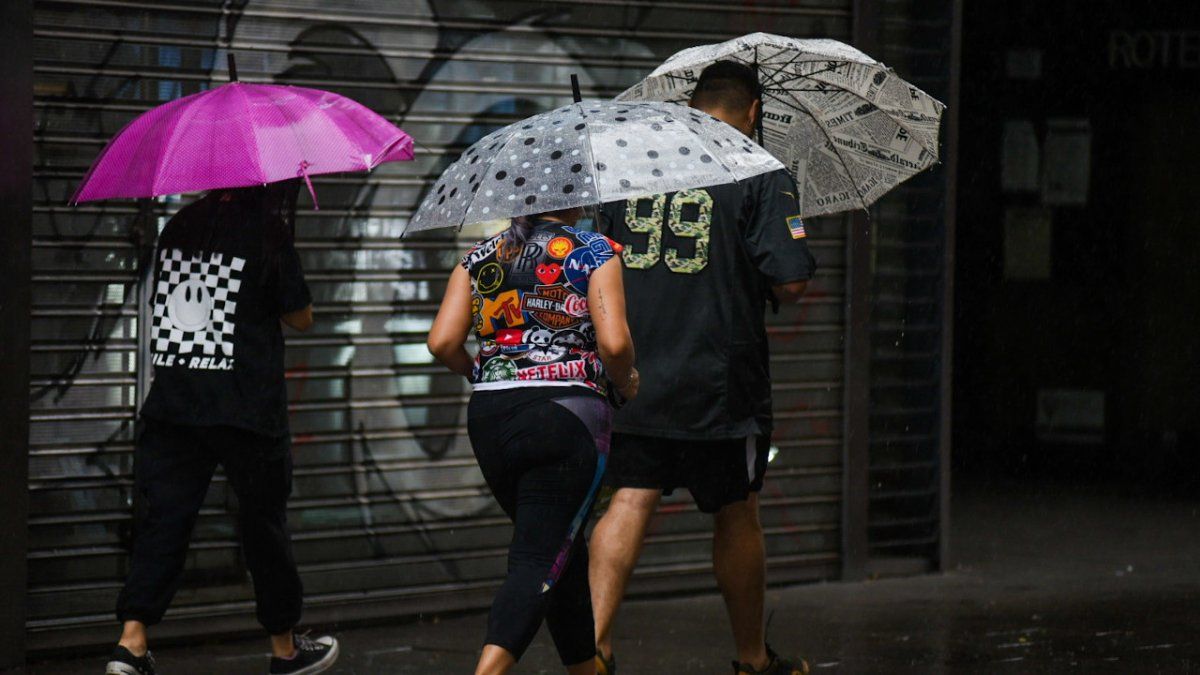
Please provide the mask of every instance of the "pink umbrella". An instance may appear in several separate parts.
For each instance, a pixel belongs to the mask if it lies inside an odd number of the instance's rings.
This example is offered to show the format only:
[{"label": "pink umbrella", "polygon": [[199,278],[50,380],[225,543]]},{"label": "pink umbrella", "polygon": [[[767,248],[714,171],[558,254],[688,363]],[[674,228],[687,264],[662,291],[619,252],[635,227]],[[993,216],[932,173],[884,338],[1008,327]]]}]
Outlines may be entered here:
[{"label": "pink umbrella", "polygon": [[87,174],[71,203],[116,198],[140,198],[221,188],[252,186],[303,176],[312,194],[310,175],[352,171],[367,171],[384,162],[413,160],[411,136],[359,103],[333,93],[300,87],[235,82],[169,102],[138,116],[107,144]]}]

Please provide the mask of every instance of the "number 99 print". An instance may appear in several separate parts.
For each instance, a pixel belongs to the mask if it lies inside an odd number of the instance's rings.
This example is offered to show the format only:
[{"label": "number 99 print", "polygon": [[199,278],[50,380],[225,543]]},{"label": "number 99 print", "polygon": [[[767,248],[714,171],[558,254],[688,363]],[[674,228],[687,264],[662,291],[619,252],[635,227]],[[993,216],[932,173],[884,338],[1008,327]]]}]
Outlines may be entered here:
[{"label": "number 99 print", "polygon": [[[646,249],[641,252],[635,251],[632,243],[624,249],[623,256],[626,266],[632,269],[651,269],[661,259],[671,272],[683,274],[695,274],[707,267],[713,205],[713,199],[706,190],[697,188],[679,191],[669,198],[666,193],[647,198],[630,198],[626,206],[626,225],[631,232],[647,235]],[[662,246],[664,225],[677,237],[694,239],[694,254],[689,257],[682,256],[677,248]]]}]

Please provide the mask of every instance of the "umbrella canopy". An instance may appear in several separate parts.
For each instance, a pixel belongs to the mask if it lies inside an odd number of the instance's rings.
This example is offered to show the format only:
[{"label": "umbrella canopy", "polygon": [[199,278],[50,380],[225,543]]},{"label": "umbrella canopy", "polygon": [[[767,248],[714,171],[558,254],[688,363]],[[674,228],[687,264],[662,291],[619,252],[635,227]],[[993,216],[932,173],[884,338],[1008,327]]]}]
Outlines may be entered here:
[{"label": "umbrella canopy", "polygon": [[408,230],[424,230],[533,214],[735,181],[783,167],[777,160],[739,131],[703,112],[672,103],[618,103],[590,99],[543,113],[500,129],[476,142],[445,170],[410,220]]},{"label": "umbrella canopy", "polygon": [[765,147],[789,168],[800,187],[801,215],[807,217],[867,207],[893,187],[938,161],[938,128],[945,105],[898,77],[892,70],[849,45],[829,39],[797,39],[764,33],[755,33],[722,43],[694,47],[677,52],[642,81],[616,97],[622,101],[647,100],[688,101],[702,68],[718,60],[738,61],[756,68],[763,91],[763,138]]},{"label": "umbrella canopy", "polygon": [[368,171],[383,162],[413,159],[411,137],[376,113],[358,103],[334,93],[298,87],[234,82],[163,104],[135,118],[103,149],[71,201],[75,203],[112,198],[140,198],[205,190],[256,185],[311,175],[350,171]]}]

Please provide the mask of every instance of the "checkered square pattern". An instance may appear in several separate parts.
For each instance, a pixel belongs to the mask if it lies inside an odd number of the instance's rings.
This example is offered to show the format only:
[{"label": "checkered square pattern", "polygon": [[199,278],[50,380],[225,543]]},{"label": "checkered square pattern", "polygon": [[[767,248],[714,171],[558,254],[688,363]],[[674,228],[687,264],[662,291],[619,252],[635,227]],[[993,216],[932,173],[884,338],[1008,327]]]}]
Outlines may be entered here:
[{"label": "checkered square pattern", "polygon": [[241,273],[247,261],[243,258],[216,253],[199,252],[187,257],[180,249],[165,249],[160,252],[160,265],[153,303],[153,327],[150,344],[154,353],[183,355],[195,353],[207,356],[233,357],[234,318],[237,305],[236,298],[241,285]]}]

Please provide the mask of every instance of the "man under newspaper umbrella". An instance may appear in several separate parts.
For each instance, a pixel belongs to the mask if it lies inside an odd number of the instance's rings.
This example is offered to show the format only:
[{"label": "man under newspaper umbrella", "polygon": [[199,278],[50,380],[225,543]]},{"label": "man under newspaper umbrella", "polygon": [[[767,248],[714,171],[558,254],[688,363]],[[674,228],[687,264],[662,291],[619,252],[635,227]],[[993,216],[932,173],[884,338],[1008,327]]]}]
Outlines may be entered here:
[{"label": "man under newspaper umbrella", "polygon": [[790,170],[799,185],[800,215],[806,218],[869,206],[893,187],[938,162],[938,128],[945,105],[899,77],[894,71],[849,45],[830,39],[799,39],[756,32],[726,42],[689,48],[674,54],[646,78],[618,96],[621,101],[687,101],[696,85],[696,75],[715,61],[727,60],[745,64],[755,70],[762,92],[762,113],[758,130],[761,143]]}]

